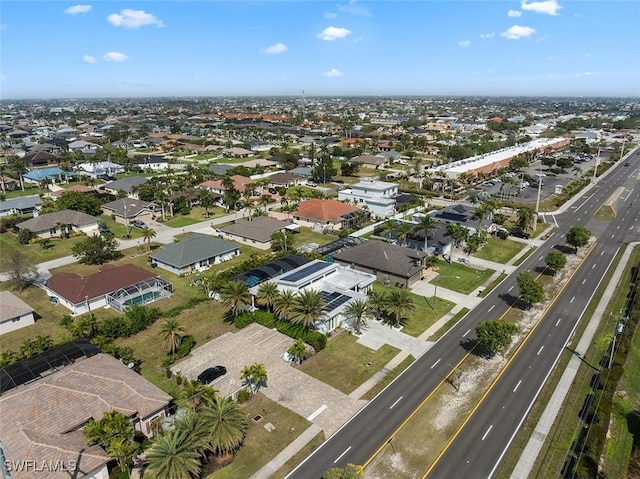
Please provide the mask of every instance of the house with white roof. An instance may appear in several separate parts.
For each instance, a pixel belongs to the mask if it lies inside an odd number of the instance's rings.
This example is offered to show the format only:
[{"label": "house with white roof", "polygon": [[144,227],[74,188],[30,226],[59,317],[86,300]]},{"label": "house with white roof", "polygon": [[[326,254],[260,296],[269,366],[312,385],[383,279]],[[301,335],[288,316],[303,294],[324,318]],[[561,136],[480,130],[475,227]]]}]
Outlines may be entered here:
[{"label": "house with white roof", "polygon": [[341,190],[337,193],[339,201],[349,201],[354,202],[361,207],[366,205],[371,213],[375,215],[385,217],[395,213],[396,202],[395,197],[398,193],[398,185],[394,183],[380,181],[373,179],[362,179],[360,182],[352,185],[347,189]]}]

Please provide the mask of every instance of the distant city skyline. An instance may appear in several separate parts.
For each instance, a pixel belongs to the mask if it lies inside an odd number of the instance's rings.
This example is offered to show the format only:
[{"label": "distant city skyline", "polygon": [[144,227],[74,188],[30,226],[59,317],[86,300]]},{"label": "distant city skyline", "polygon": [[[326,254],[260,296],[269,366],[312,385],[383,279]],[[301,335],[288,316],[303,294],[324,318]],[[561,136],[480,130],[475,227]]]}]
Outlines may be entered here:
[{"label": "distant city skyline", "polygon": [[521,96],[640,97],[640,2],[630,1],[408,1],[222,1],[84,1],[80,2],[4,0],[0,25],[0,99],[264,96],[316,96]]}]

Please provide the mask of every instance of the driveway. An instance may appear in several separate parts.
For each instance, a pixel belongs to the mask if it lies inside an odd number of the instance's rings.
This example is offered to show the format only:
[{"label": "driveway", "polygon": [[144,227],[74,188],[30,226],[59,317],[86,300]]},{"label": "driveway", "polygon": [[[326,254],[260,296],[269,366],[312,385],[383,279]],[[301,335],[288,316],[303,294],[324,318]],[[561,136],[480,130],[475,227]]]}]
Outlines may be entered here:
[{"label": "driveway", "polygon": [[223,396],[231,395],[242,387],[241,370],[246,366],[258,362],[264,364],[268,375],[267,387],[263,386],[260,390],[268,398],[289,409],[322,428],[328,437],[365,405],[366,401],[349,398],[346,394],[304,373],[282,359],[283,355],[295,341],[279,332],[254,323],[235,333],[226,333],[193,350],[189,356],[170,368],[175,373],[179,372],[187,378],[194,379],[207,367],[222,365],[227,368],[227,374],[211,384]]}]

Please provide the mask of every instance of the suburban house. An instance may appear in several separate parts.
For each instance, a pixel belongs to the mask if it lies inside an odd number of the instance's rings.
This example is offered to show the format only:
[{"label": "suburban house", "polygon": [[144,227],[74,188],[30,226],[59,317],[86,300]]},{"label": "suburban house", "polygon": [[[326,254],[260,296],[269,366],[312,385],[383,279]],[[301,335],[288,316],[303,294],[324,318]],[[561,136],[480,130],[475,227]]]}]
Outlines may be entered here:
[{"label": "suburban house", "polygon": [[153,203],[129,197],[125,197],[102,205],[102,209],[104,214],[112,216],[117,223],[128,225],[133,219],[144,221],[152,219],[156,212],[156,205]]},{"label": "suburban house", "polygon": [[[469,230],[471,235],[476,232],[478,225],[478,221],[475,217],[475,208],[460,204],[453,204],[437,211],[432,217],[436,220],[440,220],[447,223],[455,223],[465,227]],[[490,218],[483,218],[482,225],[486,230],[491,226],[492,222]]]},{"label": "suburban house", "polygon": [[15,214],[21,215],[32,214],[33,216],[37,216],[43,205],[42,200],[39,195],[34,195],[30,196],[27,196],[11,198],[4,200],[0,200],[0,217]]},{"label": "suburban house", "polygon": [[201,271],[214,264],[218,264],[236,257],[240,254],[239,245],[200,233],[195,233],[177,242],[168,244],[159,250],[149,255],[152,264],[178,275],[195,271]]},{"label": "suburban house", "polygon": [[172,284],[149,271],[131,264],[116,266],[112,264],[105,264],[96,272],[85,277],[75,273],[56,273],[50,277],[42,287],[49,295],[54,303],[59,303],[71,310],[74,315],[83,314],[102,307],[110,307],[121,313],[131,304],[144,305],[171,295],[173,291]]},{"label": "suburban house", "polygon": [[95,154],[100,146],[94,143],[82,140],[77,140],[68,144],[68,149],[71,151],[77,151],[81,152],[85,154]]},{"label": "suburban house", "polygon": [[[366,300],[366,294],[376,279],[374,275],[353,269],[346,268],[338,264],[319,260],[314,260],[269,280],[276,284],[279,291],[290,290],[296,293],[302,291],[310,289],[317,291],[324,303],[323,316],[314,323],[314,329],[324,333],[328,333],[343,325],[349,325],[349,319],[344,312],[347,306],[357,299]],[[256,296],[260,286],[255,286],[250,289],[252,295]]]},{"label": "suburban house", "polygon": [[[429,232],[427,240],[427,253],[436,255],[451,256],[453,245],[453,240],[447,231],[447,222],[435,220],[433,224],[433,228]],[[425,214],[419,213],[414,215],[412,221],[404,221],[412,225],[412,230],[405,240],[406,244],[409,248],[418,249],[424,251],[425,239],[425,230],[419,226],[419,221]]]},{"label": "suburban house", "polygon": [[351,187],[338,191],[338,199],[341,201],[349,201],[354,202],[360,206],[366,205],[371,213],[378,216],[385,217],[391,215],[395,212],[396,203],[395,198],[398,192],[398,185],[395,183],[384,182],[373,179],[364,179],[357,183],[349,186]]},{"label": "suburban house", "polygon": [[225,148],[222,153],[227,156],[239,158],[245,158],[254,156],[255,152],[244,148],[238,147]]},{"label": "suburban house", "polygon": [[8,191],[13,191],[17,190],[20,186],[20,181],[3,174],[0,177],[0,190],[4,193]]},{"label": "suburban house", "polygon": [[364,154],[355,157],[348,161],[361,165],[365,167],[374,168],[378,168],[383,167],[389,163],[389,158],[378,154],[374,155],[368,154]]},{"label": "suburban house", "polygon": [[9,291],[0,291],[0,335],[12,331],[31,325],[35,323],[34,309],[18,297]]},{"label": "suburban house", "polygon": [[91,177],[96,178],[101,175],[113,175],[118,173],[122,173],[124,170],[123,166],[109,161],[101,161],[103,162],[92,163],[88,162],[79,164],[78,167],[80,168],[81,172]]},{"label": "suburban house", "polygon": [[22,158],[22,160],[27,168],[38,168],[52,166],[56,166],[63,162],[64,162],[64,158],[46,151],[39,150],[28,154]]},{"label": "suburban house", "polygon": [[[223,184],[223,180],[210,180],[202,183],[198,186],[202,189],[207,189],[213,193],[221,195],[225,193],[226,189]],[[255,183],[252,179],[244,176],[238,175],[234,175],[230,177],[232,178],[234,188],[239,192],[242,193],[245,191],[246,186]]]},{"label": "suburban house", "polygon": [[297,225],[313,228],[315,230],[329,231],[352,228],[358,223],[358,216],[359,208],[350,205],[336,200],[314,198],[301,202],[293,213],[293,218]]},{"label": "suburban house", "polygon": [[86,339],[80,338],[0,369],[1,384],[0,407],[6,420],[0,429],[0,435],[5,461],[13,463],[23,463],[59,465],[57,469],[49,468],[35,476],[33,468],[13,469],[10,476],[14,479],[29,479],[40,475],[49,479],[67,479],[71,477],[81,477],[93,479],[109,479],[108,464],[112,458],[98,445],[89,445],[82,429],[91,420],[100,420],[105,413],[115,410],[128,418],[139,433],[150,438],[161,421],[169,415],[171,400],[170,396],[115,358],[103,353]]},{"label": "suburban house", "polygon": [[261,265],[246,272],[242,273],[230,278],[230,281],[243,281],[250,287],[258,285],[291,270],[310,262],[310,260],[297,255],[288,255]]},{"label": "suburban house", "polygon": [[221,164],[214,164],[209,167],[209,170],[213,172],[215,174],[213,175],[222,176],[226,175],[229,171],[233,169],[234,167],[233,165]]},{"label": "suburban house", "polygon": [[149,169],[154,171],[158,171],[165,170],[170,168],[169,161],[168,159],[161,155],[138,155],[131,159],[131,164],[140,168],[145,169]]},{"label": "suburban house", "polygon": [[23,175],[23,181],[32,184],[39,184],[43,181],[49,181],[55,183],[60,183],[67,182],[69,178],[77,176],[75,172],[65,171],[58,167],[46,167],[44,168],[35,169],[28,172]]},{"label": "suburban house", "polygon": [[[82,212],[71,210],[64,210],[56,212],[44,214],[38,216],[17,224],[15,226],[18,230],[28,229],[42,238],[49,238],[72,232],[81,232],[90,235],[97,234],[99,227],[97,218]],[[59,230],[64,225],[63,231]]]},{"label": "suburban house", "polygon": [[281,172],[273,174],[267,177],[270,185],[276,187],[287,187],[296,186],[303,183],[306,183],[306,178],[300,175],[295,174],[288,172]]},{"label": "suburban house", "polygon": [[101,187],[101,188],[115,196],[117,195],[119,191],[124,191],[127,195],[132,197],[136,197],[134,190],[142,184],[146,183],[148,179],[143,177],[137,176],[131,176],[107,183]]},{"label": "suburban house", "polygon": [[333,256],[334,262],[376,275],[377,279],[387,285],[392,285],[409,288],[423,278],[427,254],[421,251],[380,241],[370,240],[343,250]]},{"label": "suburban house", "polygon": [[280,220],[269,217],[258,217],[251,220],[240,220],[233,224],[223,227],[218,230],[222,237],[263,250],[268,250],[271,246],[271,237],[273,233],[284,230],[289,230],[294,231],[300,227],[291,221]]}]

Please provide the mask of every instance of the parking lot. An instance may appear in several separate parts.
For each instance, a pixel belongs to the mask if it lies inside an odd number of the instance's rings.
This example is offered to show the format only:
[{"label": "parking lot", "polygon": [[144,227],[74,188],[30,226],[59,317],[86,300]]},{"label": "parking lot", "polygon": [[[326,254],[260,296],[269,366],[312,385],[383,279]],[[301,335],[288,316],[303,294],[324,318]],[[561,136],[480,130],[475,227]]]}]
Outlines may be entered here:
[{"label": "parking lot", "polygon": [[363,406],[366,401],[352,399],[336,389],[302,372],[289,363],[283,360],[283,356],[294,340],[283,334],[254,323],[235,333],[226,333],[193,350],[189,356],[172,367],[172,371],[193,380],[206,368],[218,365],[226,366],[227,371],[226,375],[210,384],[223,396],[230,396],[243,386],[240,376],[244,367],[258,362],[264,365],[268,375],[267,385],[259,390],[270,399],[306,418],[323,429],[327,436],[334,432]]}]

